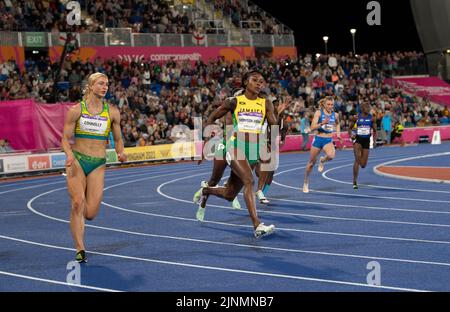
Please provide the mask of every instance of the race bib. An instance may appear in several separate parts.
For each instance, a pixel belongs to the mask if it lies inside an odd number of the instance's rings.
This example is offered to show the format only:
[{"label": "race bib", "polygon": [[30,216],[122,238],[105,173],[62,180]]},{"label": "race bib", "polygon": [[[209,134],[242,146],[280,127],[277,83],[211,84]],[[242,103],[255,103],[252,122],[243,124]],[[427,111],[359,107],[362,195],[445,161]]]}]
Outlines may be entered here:
[{"label": "race bib", "polygon": [[371,129],[372,128],[366,127],[359,127],[357,130],[357,135],[362,136],[366,136],[370,135]]},{"label": "race bib", "polygon": [[103,116],[98,116],[82,115],[80,118],[80,129],[82,132],[86,132],[91,133],[95,135],[102,135],[106,132],[108,124],[108,118]]},{"label": "race bib", "polygon": [[334,132],[335,126],[332,124],[324,124],[326,125],[322,125],[322,129],[328,132]]},{"label": "race bib", "polygon": [[262,128],[261,122],[263,117],[261,113],[243,112],[239,112],[238,115],[238,128],[240,132],[261,132]]}]

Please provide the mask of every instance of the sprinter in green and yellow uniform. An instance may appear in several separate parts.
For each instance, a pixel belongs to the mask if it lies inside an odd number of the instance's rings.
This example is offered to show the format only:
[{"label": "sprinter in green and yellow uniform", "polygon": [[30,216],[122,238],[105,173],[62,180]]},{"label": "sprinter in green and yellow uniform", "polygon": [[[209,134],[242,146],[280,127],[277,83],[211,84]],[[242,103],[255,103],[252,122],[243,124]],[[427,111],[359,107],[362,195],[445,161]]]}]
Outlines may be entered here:
[{"label": "sprinter in green and yellow uniform", "polygon": [[[64,126],[62,141],[62,147],[66,155],[66,171],[68,191],[71,198],[71,205],[70,226],[76,249],[76,261],[81,262],[86,262],[86,257],[84,241],[85,220],[92,220],[98,213],[103,194],[105,165],[106,161],[106,146],[109,133],[112,132],[119,161],[126,161],[120,127],[120,113],[117,108],[106,103],[103,99],[108,89],[108,77],[101,73],[95,73],[89,76],[84,93],[84,99],[78,104],[73,106],[67,114]],[[71,146],[70,141],[73,135],[76,142]]]},{"label": "sprinter in green and yellow uniform", "polygon": [[[268,125],[278,125],[278,118],[275,116],[273,104],[269,100],[259,95],[265,86],[265,80],[262,74],[256,70],[252,70],[243,75],[242,81],[245,91],[243,94],[225,100],[223,104],[209,116],[207,126],[214,124],[215,120],[225,116],[228,112],[232,112],[233,130],[233,134],[227,138],[225,146],[226,159],[232,170],[231,175],[226,187],[203,187],[200,203],[209,195],[214,195],[225,199],[231,201],[235,198],[242,188],[244,188],[244,197],[254,228],[254,236],[257,238],[272,234],[275,228],[274,225],[264,225],[258,218],[256,210],[253,174],[253,170],[259,160],[261,139],[260,136],[264,122],[267,118]],[[197,214],[197,219],[201,221],[203,220],[205,208],[200,205]],[[286,107],[285,103],[279,105],[278,110],[278,117],[279,117]]]}]

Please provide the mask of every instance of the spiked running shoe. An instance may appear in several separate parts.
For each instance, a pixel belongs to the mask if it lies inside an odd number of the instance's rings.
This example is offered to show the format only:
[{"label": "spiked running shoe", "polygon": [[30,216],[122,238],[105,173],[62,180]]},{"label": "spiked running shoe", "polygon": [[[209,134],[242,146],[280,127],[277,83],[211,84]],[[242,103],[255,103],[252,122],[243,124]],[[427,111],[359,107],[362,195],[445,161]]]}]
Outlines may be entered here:
[{"label": "spiked running shoe", "polygon": [[261,238],[272,234],[275,230],[275,226],[273,225],[266,226],[264,223],[260,223],[256,229],[254,230],[254,234],[255,238]]},{"label": "spiked running shoe", "polygon": [[239,201],[237,197],[232,201],[232,207],[235,209],[241,209],[241,206]]},{"label": "spiked running shoe", "polygon": [[200,199],[201,199],[202,193],[203,188],[208,187],[208,182],[204,181],[202,181],[201,184],[201,188],[194,194],[193,201],[195,203],[199,203]]},{"label": "spiked running shoe", "polygon": [[268,204],[271,202],[265,197],[264,193],[260,190],[259,189],[256,193],[256,197],[257,196],[260,203],[264,204]]},{"label": "spiked running shoe", "polygon": [[202,222],[204,221],[204,217],[206,208],[202,208],[200,204],[196,213],[196,218],[198,221]]},{"label": "spiked running shoe", "polygon": [[86,253],[85,250],[81,250],[76,253],[76,261],[80,263],[86,263],[87,261]]},{"label": "spiked running shoe", "polygon": [[303,186],[303,193],[309,193],[309,187],[307,183],[306,182]]}]

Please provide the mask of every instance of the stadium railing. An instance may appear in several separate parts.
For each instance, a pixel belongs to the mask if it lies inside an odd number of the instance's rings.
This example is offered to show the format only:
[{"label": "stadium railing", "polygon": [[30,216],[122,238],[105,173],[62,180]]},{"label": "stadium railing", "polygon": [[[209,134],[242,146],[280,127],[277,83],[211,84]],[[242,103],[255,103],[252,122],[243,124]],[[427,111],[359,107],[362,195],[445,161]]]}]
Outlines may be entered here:
[{"label": "stadium railing", "polygon": [[[144,33],[132,33],[127,29],[109,29],[109,31],[104,33],[77,33],[76,36],[80,47],[87,46],[115,46],[119,45],[124,46],[178,46],[180,47],[198,45],[203,46],[240,46],[245,45],[258,47],[295,46],[294,36],[291,34],[251,34],[248,30],[244,36],[248,39],[243,42],[236,42],[230,33],[220,34],[204,34],[204,39],[198,43],[195,39],[193,34],[166,34]],[[44,47],[59,46],[63,46],[66,34],[62,33],[28,32],[0,32],[0,41],[2,46]]]}]

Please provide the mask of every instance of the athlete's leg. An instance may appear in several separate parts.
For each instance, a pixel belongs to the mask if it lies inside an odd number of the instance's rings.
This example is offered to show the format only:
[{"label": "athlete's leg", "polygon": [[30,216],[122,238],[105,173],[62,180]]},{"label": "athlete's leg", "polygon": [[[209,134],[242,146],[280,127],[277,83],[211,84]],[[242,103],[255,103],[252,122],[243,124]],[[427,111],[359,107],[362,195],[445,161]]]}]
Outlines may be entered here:
[{"label": "athlete's leg", "polygon": [[361,163],[362,153],[362,148],[361,144],[357,143],[354,143],[353,147],[354,151],[354,159],[355,157],[353,168],[353,181],[354,189],[356,185],[357,187],[357,180],[359,172],[359,168]]},{"label": "athlete's leg", "polygon": [[70,229],[74,240],[77,252],[85,249],[84,240],[84,227],[85,229],[84,219],[86,203],[85,193],[86,185],[86,178],[82,169],[77,160],[74,160],[71,166],[66,168],[67,186],[71,199]]},{"label": "athlete's leg", "polygon": [[309,186],[309,177],[312,170],[316,162],[317,158],[320,153],[321,149],[320,149],[316,147],[312,146],[310,150],[310,158],[307,164],[305,171],[304,181],[303,192],[308,193],[309,191],[308,184]]},{"label": "athlete's leg", "polygon": [[233,177],[227,187],[211,188],[204,188],[203,193],[205,195],[214,195],[225,199],[231,201],[236,197],[243,185],[244,188],[244,197],[254,228],[256,229],[260,222],[257,216],[256,210],[255,195],[253,190],[254,182],[252,168],[246,159],[241,160],[231,160],[231,166],[233,174]]},{"label": "athlete's leg", "polygon": [[227,164],[226,160],[219,159],[215,159],[213,163],[213,171],[209,180],[208,183],[209,186],[214,186],[218,185],[221,179],[222,178],[227,166]]},{"label": "athlete's leg", "polygon": [[[196,215],[197,220],[202,221],[204,220],[206,202],[210,195],[214,195],[229,201],[235,201],[238,194],[242,188],[243,184],[239,177],[232,171],[228,180],[226,187],[222,186],[208,187],[203,187],[201,190],[202,195],[200,200],[200,204],[197,210]],[[235,208],[233,204],[233,208],[240,209],[240,206]]]},{"label": "athlete's leg", "polygon": [[369,154],[369,149],[362,149],[361,154],[361,158],[360,165],[363,170],[367,165]]},{"label": "athlete's leg", "polygon": [[265,185],[264,185],[263,189],[263,193],[266,197],[270,188],[271,182],[272,184],[274,173],[274,171],[270,171],[267,176]]},{"label": "athlete's leg", "polygon": [[320,157],[320,161],[318,169],[319,172],[323,172],[325,162],[333,160],[335,156],[335,148],[333,142],[326,144],[323,148],[324,151],[326,155],[324,157]]},{"label": "athlete's leg", "polygon": [[101,201],[103,196],[104,180],[105,166],[103,165],[94,170],[87,176],[86,180],[87,184],[86,191],[86,207],[85,218],[88,220],[93,220],[98,213]]},{"label": "athlete's leg", "polygon": [[263,171],[260,169],[261,167],[259,163],[258,162],[257,168],[259,168],[258,183],[257,190],[261,190],[262,191],[266,182],[268,175],[269,172],[267,171]]},{"label": "athlete's leg", "polygon": [[[198,203],[201,197],[202,193],[202,188],[206,186],[216,186],[220,181],[222,177],[227,165],[226,160],[220,159],[214,159],[213,164],[213,170],[210,178],[208,182],[202,181],[201,185],[202,187],[194,194],[193,201],[194,203]],[[206,206],[206,201],[205,204]]]}]

